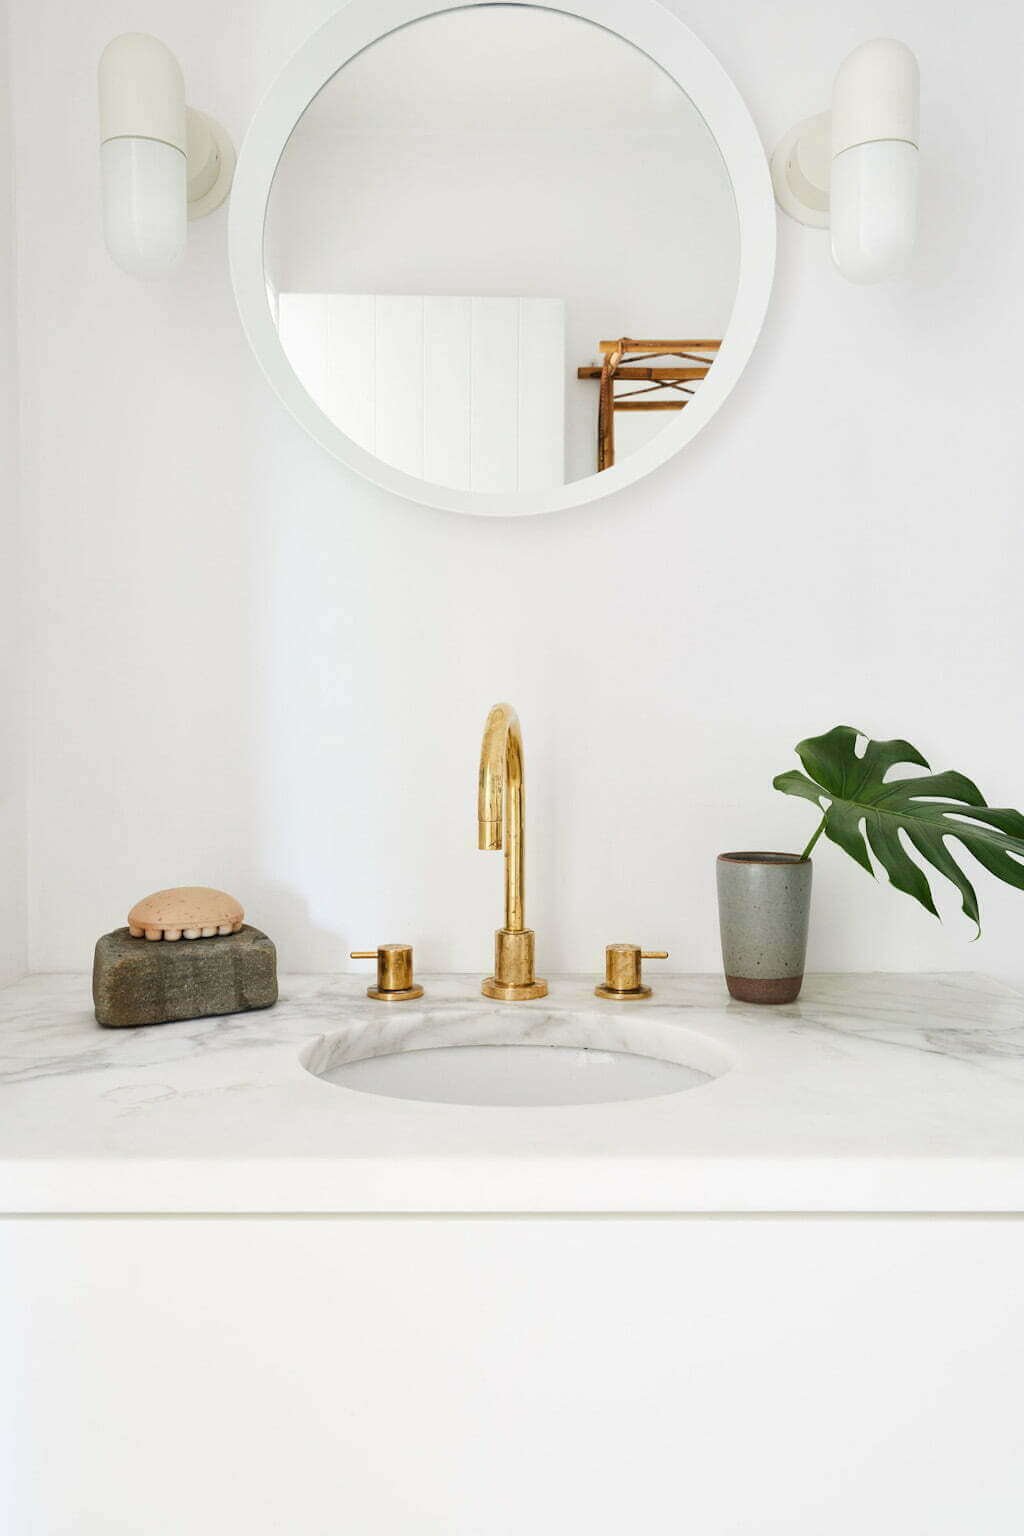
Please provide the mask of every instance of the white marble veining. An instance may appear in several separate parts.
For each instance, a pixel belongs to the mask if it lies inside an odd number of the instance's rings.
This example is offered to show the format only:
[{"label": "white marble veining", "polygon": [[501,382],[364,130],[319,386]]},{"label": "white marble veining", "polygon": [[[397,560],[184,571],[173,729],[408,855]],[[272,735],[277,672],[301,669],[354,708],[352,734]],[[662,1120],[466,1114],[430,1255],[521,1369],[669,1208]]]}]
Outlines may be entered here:
[{"label": "white marble veining", "polygon": [[467,1046],[538,1046],[636,1054],[696,1068],[713,1078],[727,1071],[734,1062],[733,1054],[704,1035],[680,1027],[679,1021],[650,1005],[639,1008],[608,1007],[596,1002],[571,1010],[547,1007],[546,1001],[536,1010],[480,999],[469,1005],[390,1009],[386,1018],[360,1019],[319,1036],[299,1054],[304,1067],[321,1077],[348,1063],[399,1052],[422,1052],[437,1048]]},{"label": "white marble veining", "polygon": [[454,1104],[526,1107],[605,1103],[658,1096],[700,1086],[729,1070],[735,1058],[711,1040],[645,1010],[634,1010],[631,1017],[617,1010],[545,1011],[542,1015],[484,1000],[476,1009],[428,1011],[389,1021],[391,1028],[374,1029],[355,1022],[317,1038],[299,1053],[304,1067],[319,1078],[345,1087],[416,1100]]},{"label": "white marble veining", "polygon": [[[963,976],[809,976],[800,1002],[776,1009],[729,1002],[719,977],[665,977],[651,1000],[626,1006],[596,1003],[591,979],[551,978],[551,996],[529,1004],[493,1005],[480,997],[476,977],[426,978],[422,1003],[391,1006],[368,1002],[357,976],[288,976],[274,1010],[131,1030],[102,1030],[93,1020],[87,977],[32,977],[0,992],[0,1211],[470,1212],[1024,1211],[1024,995],[1001,982]],[[411,1101],[352,1091],[317,1078],[299,1058],[322,1066],[395,1048],[495,1041],[637,1047],[638,1038],[657,1054],[707,1070],[715,1079],[690,1092],[605,1104],[487,1107]]]}]

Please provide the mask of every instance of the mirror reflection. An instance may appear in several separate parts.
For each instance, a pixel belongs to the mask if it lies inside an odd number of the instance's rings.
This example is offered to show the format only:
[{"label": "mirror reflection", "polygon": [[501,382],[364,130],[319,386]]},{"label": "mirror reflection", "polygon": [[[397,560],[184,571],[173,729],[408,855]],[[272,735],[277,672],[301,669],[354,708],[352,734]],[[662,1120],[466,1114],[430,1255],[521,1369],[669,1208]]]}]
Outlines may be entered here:
[{"label": "mirror reflection", "polygon": [[565,13],[512,5],[481,5],[430,16],[377,40],[332,77],[301,117],[280,160],[267,213],[265,263],[268,296],[284,351],[301,382],[323,412],[359,445],[385,462],[434,484],[486,492],[543,490],[585,478],[634,453],[693,399],[714,360],[734,303],[739,259],[738,223],[728,172],[713,137],[688,97],[651,59],[611,32]]}]

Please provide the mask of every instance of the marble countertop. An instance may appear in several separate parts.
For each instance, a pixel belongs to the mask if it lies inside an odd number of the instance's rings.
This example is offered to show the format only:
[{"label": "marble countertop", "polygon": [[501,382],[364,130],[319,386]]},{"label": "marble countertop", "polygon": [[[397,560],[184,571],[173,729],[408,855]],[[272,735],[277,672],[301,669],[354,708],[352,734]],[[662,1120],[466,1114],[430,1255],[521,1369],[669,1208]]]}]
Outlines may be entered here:
[{"label": "marble countertop", "polygon": [[1024,992],[981,976],[865,975],[809,976],[799,1003],[765,1009],[728,1001],[720,977],[660,977],[654,998],[622,1008],[593,999],[593,978],[554,978],[544,1001],[500,1006],[531,1011],[530,1037],[539,1044],[567,1011],[605,1009],[624,1018],[644,1017],[702,1036],[731,1067],[693,1092],[613,1104],[509,1108],[411,1102],[351,1091],[314,1078],[299,1062],[299,1049],[318,1036],[349,1025],[470,1040],[481,1006],[478,977],[426,977],[423,1003],[384,1005],[367,1002],[364,976],[285,976],[273,1010],[131,1030],[102,1030],[93,1020],[88,977],[33,976],[0,991],[0,1211],[11,1213],[156,1212],[621,1212],[1024,1212]]}]

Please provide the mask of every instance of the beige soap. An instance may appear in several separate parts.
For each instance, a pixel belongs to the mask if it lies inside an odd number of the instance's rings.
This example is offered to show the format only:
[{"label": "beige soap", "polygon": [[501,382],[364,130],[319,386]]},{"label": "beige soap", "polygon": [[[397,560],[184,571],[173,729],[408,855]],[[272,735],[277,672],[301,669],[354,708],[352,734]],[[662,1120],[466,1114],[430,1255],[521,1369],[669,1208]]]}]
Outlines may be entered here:
[{"label": "beige soap", "polygon": [[136,904],[128,914],[127,922],[130,934],[134,938],[174,941],[181,939],[191,940],[235,933],[243,926],[244,911],[240,903],[225,892],[207,887],[196,886],[168,889],[153,893]]}]

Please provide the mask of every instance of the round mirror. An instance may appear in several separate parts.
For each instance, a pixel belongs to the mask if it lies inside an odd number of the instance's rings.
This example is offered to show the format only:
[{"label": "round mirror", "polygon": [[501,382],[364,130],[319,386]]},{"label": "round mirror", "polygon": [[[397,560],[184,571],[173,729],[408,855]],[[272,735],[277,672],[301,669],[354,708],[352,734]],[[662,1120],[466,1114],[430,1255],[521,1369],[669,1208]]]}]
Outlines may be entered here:
[{"label": "round mirror", "polygon": [[240,310],[254,348],[276,390],[316,439],[368,477],[417,501],[462,511],[508,515],[572,506],[632,482],[674,453],[701,428],[732,387],[756,340],[770,289],[774,250],[774,213],[768,172],[756,131],[736,90],[701,43],[653,0],[595,0],[568,10],[545,4],[449,4],[424,15],[411,0],[353,0],[293,60],[258,112],[239,158],[231,214],[232,269]]}]

